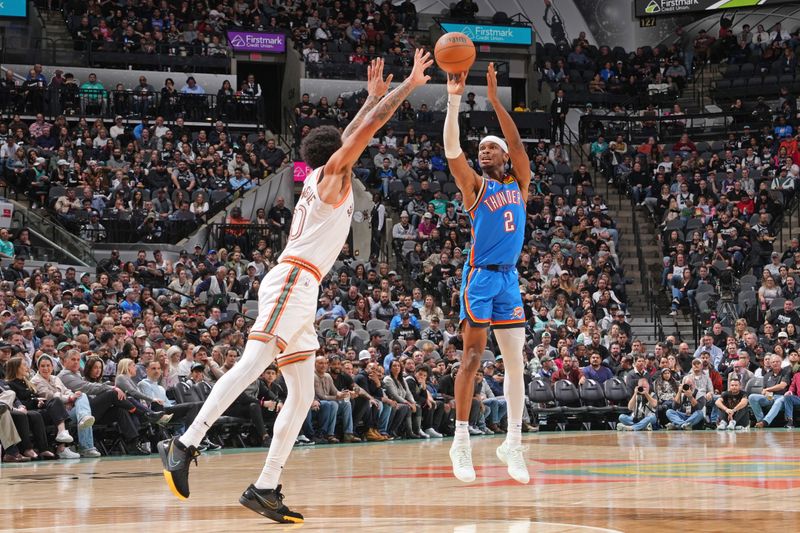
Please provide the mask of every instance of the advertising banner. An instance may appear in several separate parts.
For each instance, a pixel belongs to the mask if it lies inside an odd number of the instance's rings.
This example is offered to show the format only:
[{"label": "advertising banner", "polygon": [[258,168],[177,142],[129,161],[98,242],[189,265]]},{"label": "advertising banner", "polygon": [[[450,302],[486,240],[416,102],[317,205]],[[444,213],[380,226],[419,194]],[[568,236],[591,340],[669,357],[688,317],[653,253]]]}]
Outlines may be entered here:
[{"label": "advertising banner", "polygon": [[301,161],[296,161],[293,163],[294,167],[294,182],[304,182],[307,176],[311,173],[312,169],[305,163]]},{"label": "advertising banner", "polygon": [[767,7],[781,4],[797,2],[795,0],[635,0],[635,16],[639,17],[663,15],[674,15],[693,12],[758,7]]},{"label": "advertising banner", "polygon": [[282,34],[265,33],[246,31],[227,31],[228,41],[235,52],[251,52],[282,53],[286,51],[286,36]]},{"label": "advertising banner", "polygon": [[532,43],[532,32],[530,27],[526,26],[502,26],[447,22],[441,22],[440,25],[446,32],[460,32],[465,34],[475,43],[487,44],[518,45],[530,46]]}]

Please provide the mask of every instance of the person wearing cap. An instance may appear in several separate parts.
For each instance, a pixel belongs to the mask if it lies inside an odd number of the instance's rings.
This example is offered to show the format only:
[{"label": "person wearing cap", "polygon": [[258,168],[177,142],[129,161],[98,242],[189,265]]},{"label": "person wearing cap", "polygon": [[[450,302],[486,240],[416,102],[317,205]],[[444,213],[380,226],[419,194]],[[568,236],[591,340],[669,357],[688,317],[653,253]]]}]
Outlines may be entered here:
[{"label": "person wearing cap", "polygon": [[416,231],[414,227],[411,223],[408,211],[403,210],[400,214],[400,221],[393,226],[392,231],[392,243],[398,256],[405,257],[407,253],[413,250],[416,242]]},{"label": "person wearing cap", "polygon": [[189,379],[193,384],[198,384],[204,381],[204,375],[206,367],[201,363],[195,362],[191,364],[189,375]]}]

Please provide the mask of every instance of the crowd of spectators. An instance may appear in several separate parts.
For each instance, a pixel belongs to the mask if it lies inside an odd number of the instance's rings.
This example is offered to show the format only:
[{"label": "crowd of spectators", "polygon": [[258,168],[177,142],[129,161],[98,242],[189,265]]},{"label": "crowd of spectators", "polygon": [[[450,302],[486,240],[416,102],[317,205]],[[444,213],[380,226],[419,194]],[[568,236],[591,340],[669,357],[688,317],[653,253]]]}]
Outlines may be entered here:
[{"label": "crowd of spectators", "polygon": [[537,63],[540,75],[539,84],[548,84],[553,91],[564,89],[570,104],[587,103],[612,108],[616,105],[632,106],[645,102],[669,102],[682,94],[687,82],[691,80],[693,55],[685,52],[687,48],[685,35],[679,31],[673,44],[654,47],[644,46],[628,52],[621,47],[599,46],[590,45],[584,32],[574,39],[570,47],[564,46],[559,47],[552,43],[538,46]]},{"label": "crowd of spectators", "polygon": [[235,191],[247,191],[288,162],[288,157],[264,131],[253,134],[232,134],[221,120],[208,128],[188,127],[183,117],[168,122],[162,115],[135,121],[117,114],[113,121],[80,119],[70,123],[60,114],[51,124],[41,112],[31,121],[23,121],[17,113],[8,120],[0,121],[0,161],[3,181],[7,188],[27,197],[32,209],[46,209],[56,221],[89,241],[128,242],[132,241],[173,242],[226,205],[225,200]]},{"label": "crowd of spectators", "polygon": [[34,115],[41,112],[49,117],[58,115],[86,117],[92,116],[112,119],[116,116],[139,119],[145,117],[152,119],[159,115],[172,122],[179,117],[192,121],[204,121],[214,118],[229,122],[253,123],[260,119],[263,108],[263,95],[261,86],[250,73],[235,89],[226,79],[218,89],[201,86],[193,75],[167,77],[162,87],[156,88],[150,83],[144,73],[140,74],[137,83],[127,88],[123,83],[113,83],[98,79],[96,73],[90,73],[85,81],[81,81],[72,73],[59,68],[55,69],[50,79],[45,75],[41,64],[36,64],[26,73],[17,73],[25,78],[19,81],[12,69],[8,69],[0,81],[0,113],[5,115],[20,114]]},{"label": "crowd of spectators", "polygon": [[[800,243],[795,237],[782,249],[778,236],[786,215],[797,206],[796,188],[800,174],[797,129],[797,101],[790,83],[768,86],[750,98],[735,99],[729,110],[733,122],[716,138],[706,131],[702,141],[696,139],[683,110],[677,104],[664,113],[670,120],[649,120],[662,112],[643,103],[633,104],[633,113],[644,115],[632,121],[630,112],[615,110],[628,121],[595,120],[589,107],[584,122],[591,162],[597,174],[630,196],[633,206],[651,220],[661,251],[660,284],[673,317],[685,311],[703,334],[698,347],[675,335],[658,344],[654,353],[637,353],[619,369],[607,358],[597,368],[608,367],[602,378],[585,366],[573,381],[577,388],[588,378],[602,383],[615,376],[624,382],[628,407],[633,413],[619,418],[618,430],[717,428],[724,429],[762,428],[779,421],[791,428],[798,382],[798,301],[797,276],[800,272]],[[733,29],[733,20],[722,17],[718,39],[701,30],[695,38],[688,38],[681,27],[676,30],[677,40],[668,57],[682,61],[689,79],[693,68],[705,63],[754,64],[759,74],[795,75],[796,63],[792,62],[799,35],[782,30],[779,23],[766,32],[763,27]],[[641,50],[641,54],[663,57],[664,49]]]},{"label": "crowd of spectators", "polygon": [[410,32],[417,29],[417,14],[413,1],[405,0],[401,3],[328,0],[290,5],[278,1],[254,2],[224,0],[211,7],[205,4],[177,3],[144,4],[136,6],[121,6],[110,3],[95,3],[84,1],[67,2],[64,7],[67,24],[74,37],[76,48],[147,55],[163,55],[175,57],[228,56],[227,30],[248,29],[262,32],[287,34],[315,73],[329,63],[363,64],[364,71],[358,73],[362,79],[366,77],[366,63],[378,53],[391,54],[393,61],[387,61],[387,67],[409,66],[408,50],[417,47]]}]

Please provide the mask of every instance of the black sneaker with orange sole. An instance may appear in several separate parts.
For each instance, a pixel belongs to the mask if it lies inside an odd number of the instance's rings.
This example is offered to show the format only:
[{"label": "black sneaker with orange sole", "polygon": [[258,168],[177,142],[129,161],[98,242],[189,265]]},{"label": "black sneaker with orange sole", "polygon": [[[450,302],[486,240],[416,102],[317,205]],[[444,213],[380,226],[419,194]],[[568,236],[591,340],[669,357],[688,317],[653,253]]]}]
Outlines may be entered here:
[{"label": "black sneaker with orange sole", "polygon": [[163,466],[163,474],[170,489],[177,498],[182,499],[187,499],[190,494],[188,479],[190,465],[192,461],[197,465],[197,458],[200,454],[196,447],[192,446],[186,446],[178,440],[178,436],[173,438],[165,440],[158,443],[157,447]]},{"label": "black sneaker with orange sole", "polygon": [[239,502],[247,508],[267,518],[279,523],[300,524],[304,522],[303,515],[292,511],[283,504],[283,495],[281,492],[282,485],[278,485],[275,489],[268,489],[260,490],[251,484],[240,497]]}]

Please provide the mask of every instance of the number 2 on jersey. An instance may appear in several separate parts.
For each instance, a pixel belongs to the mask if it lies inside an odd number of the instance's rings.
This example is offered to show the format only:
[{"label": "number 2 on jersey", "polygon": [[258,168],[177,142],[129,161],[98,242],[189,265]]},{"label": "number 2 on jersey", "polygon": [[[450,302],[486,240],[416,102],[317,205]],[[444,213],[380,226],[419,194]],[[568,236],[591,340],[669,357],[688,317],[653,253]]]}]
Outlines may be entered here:
[{"label": "number 2 on jersey", "polygon": [[510,211],[505,211],[504,215],[505,227],[505,232],[514,232],[516,228],[514,222],[513,213]]}]

